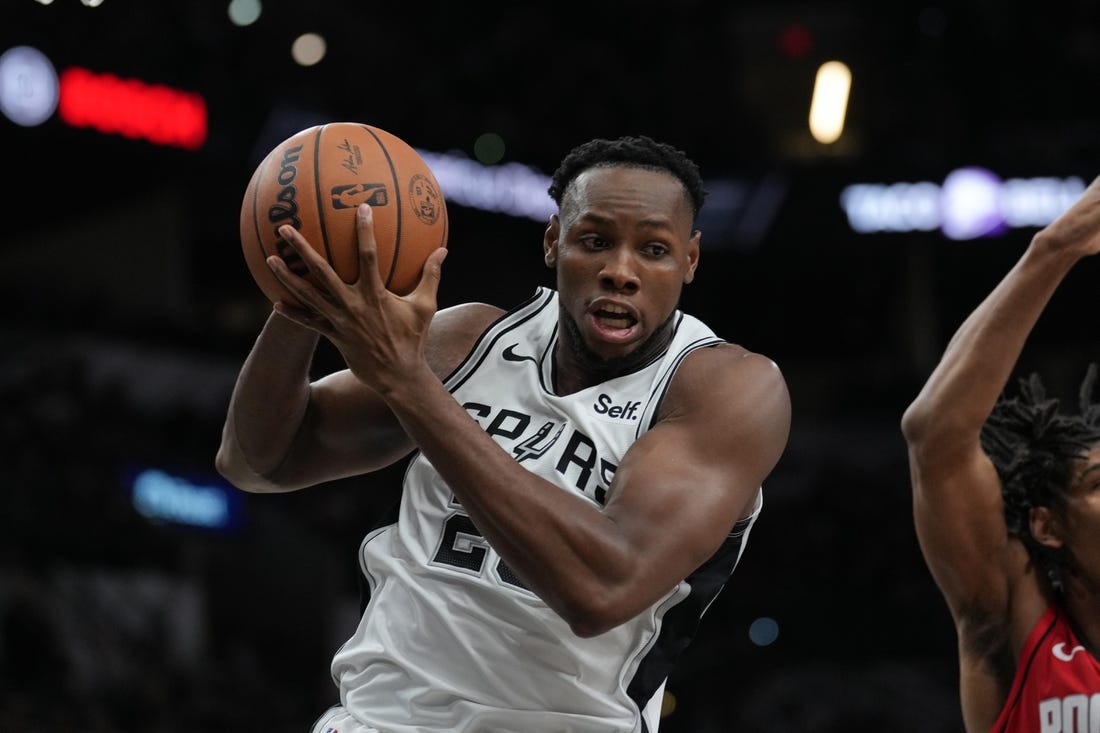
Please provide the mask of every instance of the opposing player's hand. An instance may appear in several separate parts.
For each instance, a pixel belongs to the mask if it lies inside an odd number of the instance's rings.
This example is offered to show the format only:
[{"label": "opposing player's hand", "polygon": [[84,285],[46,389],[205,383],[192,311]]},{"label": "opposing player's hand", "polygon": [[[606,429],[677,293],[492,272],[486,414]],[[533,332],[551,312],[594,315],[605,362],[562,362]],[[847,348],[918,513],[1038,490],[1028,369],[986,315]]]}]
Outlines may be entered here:
[{"label": "opposing player's hand", "polygon": [[427,258],[418,286],[406,296],[399,296],[386,289],[379,273],[371,207],[363,203],[357,210],[356,221],[359,257],[359,275],[355,282],[345,283],[298,231],[288,225],[281,226],[279,233],[301,258],[308,268],[312,281],[294,274],[280,257],[268,257],[267,265],[301,305],[297,306],[280,301],[273,307],[282,315],[325,336],[337,347],[351,371],[362,381],[382,391],[423,362],[424,343],[430,323],[437,309],[437,295],[446,248],[441,247]]}]

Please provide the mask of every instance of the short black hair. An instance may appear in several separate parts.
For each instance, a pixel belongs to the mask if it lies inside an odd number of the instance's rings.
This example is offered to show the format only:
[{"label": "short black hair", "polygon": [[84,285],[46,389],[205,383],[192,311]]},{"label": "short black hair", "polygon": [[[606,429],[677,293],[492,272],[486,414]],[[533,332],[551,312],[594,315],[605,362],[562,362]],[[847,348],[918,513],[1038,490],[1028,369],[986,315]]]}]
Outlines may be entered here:
[{"label": "short black hair", "polygon": [[706,194],[698,167],[684,152],[667,143],[655,141],[648,136],[622,136],[616,139],[594,139],[575,147],[568,153],[552,176],[548,192],[552,199],[560,206],[566,189],[579,174],[591,168],[620,165],[668,172],[681,181],[692,204],[693,215],[697,218],[705,200]]},{"label": "short black hair", "polygon": [[1075,572],[1077,566],[1070,547],[1051,548],[1041,544],[1031,535],[1029,523],[1030,510],[1035,507],[1048,507],[1060,516],[1066,507],[1075,467],[1082,455],[1100,442],[1100,403],[1094,402],[1092,396],[1097,377],[1097,363],[1091,363],[1079,388],[1079,409],[1077,414],[1067,414],[1059,410],[1059,400],[1049,397],[1041,378],[1035,373],[1019,381],[1018,397],[1002,396],[982,429],[981,440],[983,448],[992,461],[1001,480],[1005,519],[1010,534],[1022,541],[1032,558],[1047,575],[1056,589],[1062,589],[1066,574]]}]

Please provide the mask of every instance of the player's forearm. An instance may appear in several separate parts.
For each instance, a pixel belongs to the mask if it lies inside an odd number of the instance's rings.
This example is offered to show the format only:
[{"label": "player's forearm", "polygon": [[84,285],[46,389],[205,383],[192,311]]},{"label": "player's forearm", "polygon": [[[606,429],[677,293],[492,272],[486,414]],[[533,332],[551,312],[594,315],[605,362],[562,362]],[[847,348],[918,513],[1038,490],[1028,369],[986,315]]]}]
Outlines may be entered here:
[{"label": "player's forearm", "polygon": [[1010,271],[963,323],[950,341],[940,361],[920,393],[905,413],[902,427],[911,444],[933,434],[946,441],[956,441],[961,433],[976,438],[1012,373],[1029,335],[1056,289],[1078,258],[1062,249],[1052,247],[1038,237]]},{"label": "player's forearm", "polygon": [[595,507],[523,468],[476,423],[434,376],[427,372],[384,395],[405,429],[452,490],[480,532],[524,583],[581,633],[604,622],[592,620],[606,615],[604,601],[628,572],[631,556],[615,523]]},{"label": "player's forearm", "polygon": [[280,465],[290,450],[309,403],[309,372],[318,338],[317,334],[301,327],[274,313],[264,326],[240,372],[231,397],[221,443],[216,460],[218,470],[240,488],[253,491],[275,490],[275,486],[267,486],[264,477]]}]

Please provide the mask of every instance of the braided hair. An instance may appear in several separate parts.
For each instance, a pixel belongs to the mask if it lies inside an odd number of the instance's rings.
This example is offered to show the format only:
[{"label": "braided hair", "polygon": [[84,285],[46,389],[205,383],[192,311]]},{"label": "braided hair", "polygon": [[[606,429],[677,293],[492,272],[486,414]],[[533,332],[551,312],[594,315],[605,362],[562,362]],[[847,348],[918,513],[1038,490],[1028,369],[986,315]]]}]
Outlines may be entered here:
[{"label": "braided hair", "polygon": [[1022,541],[1032,558],[1047,575],[1054,588],[1061,590],[1066,575],[1075,573],[1077,566],[1069,547],[1052,548],[1039,543],[1030,532],[1029,520],[1030,510],[1035,507],[1048,507],[1061,516],[1067,506],[1073,474],[1082,454],[1100,442],[1100,403],[1093,401],[1092,396],[1097,377],[1097,363],[1092,363],[1079,389],[1079,413],[1074,415],[1059,412],[1059,400],[1047,396],[1045,387],[1036,373],[1020,380],[1018,397],[1001,397],[983,428],[981,435],[982,446],[991,459],[1001,480],[1005,518],[1009,533]]},{"label": "braided hair", "polygon": [[580,173],[595,167],[623,166],[668,172],[681,181],[691,202],[693,214],[697,217],[704,203],[706,195],[698,167],[684,152],[666,143],[658,142],[646,136],[626,136],[615,139],[597,139],[581,144],[568,153],[552,176],[548,192],[552,199],[560,206],[566,189]]}]

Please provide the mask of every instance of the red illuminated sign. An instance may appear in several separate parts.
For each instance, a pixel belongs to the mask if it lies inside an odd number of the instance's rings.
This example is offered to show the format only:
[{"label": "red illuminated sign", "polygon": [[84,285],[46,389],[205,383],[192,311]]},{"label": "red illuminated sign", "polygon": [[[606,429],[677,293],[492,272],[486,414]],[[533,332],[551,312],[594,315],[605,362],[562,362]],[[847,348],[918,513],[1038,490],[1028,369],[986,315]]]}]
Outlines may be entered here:
[{"label": "red illuminated sign", "polygon": [[202,95],[133,79],[123,79],[111,74],[99,74],[73,66],[60,74],[58,112],[63,122],[78,127],[89,127],[105,133],[147,140],[156,144],[194,150],[203,146],[207,135],[206,103]]}]

